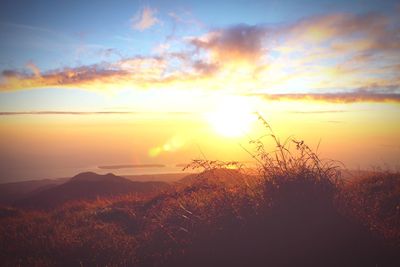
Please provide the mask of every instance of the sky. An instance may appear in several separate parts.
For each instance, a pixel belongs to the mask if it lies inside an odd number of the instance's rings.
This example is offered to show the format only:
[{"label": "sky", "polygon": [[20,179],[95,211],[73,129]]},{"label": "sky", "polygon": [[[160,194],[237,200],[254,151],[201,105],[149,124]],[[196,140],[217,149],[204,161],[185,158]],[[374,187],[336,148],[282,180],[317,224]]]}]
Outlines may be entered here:
[{"label": "sky", "polygon": [[265,131],[254,114],[259,113],[268,121],[283,140],[289,136],[304,140],[320,150],[321,156],[342,161],[347,168],[400,167],[400,1],[394,1],[180,1],[6,1],[1,2],[0,16],[0,181],[8,181],[68,176],[77,171],[102,165],[164,163],[172,166],[200,158],[249,161],[249,155],[242,149],[251,139],[261,137]]}]

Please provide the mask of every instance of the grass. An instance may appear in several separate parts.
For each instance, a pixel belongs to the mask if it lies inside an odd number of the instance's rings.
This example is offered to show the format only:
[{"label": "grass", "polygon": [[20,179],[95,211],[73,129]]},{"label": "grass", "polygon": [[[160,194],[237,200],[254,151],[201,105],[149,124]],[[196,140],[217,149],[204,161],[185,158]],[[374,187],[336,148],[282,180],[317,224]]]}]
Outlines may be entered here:
[{"label": "grass", "polygon": [[[145,197],[126,196],[86,202],[73,202],[48,212],[16,210],[12,208],[3,208],[0,212],[0,257],[3,266],[326,266],[399,266],[400,262],[400,173],[378,172],[347,184],[340,178],[340,163],[322,160],[304,142],[291,139],[281,142],[266,121],[259,117],[268,130],[267,136],[250,142],[255,146],[254,152],[248,151],[258,164],[258,172],[246,173],[246,168],[237,162],[225,162],[201,160],[193,161],[187,168],[204,168],[201,174],[156,195]],[[262,138],[272,138],[275,144],[275,150],[268,153]]]}]

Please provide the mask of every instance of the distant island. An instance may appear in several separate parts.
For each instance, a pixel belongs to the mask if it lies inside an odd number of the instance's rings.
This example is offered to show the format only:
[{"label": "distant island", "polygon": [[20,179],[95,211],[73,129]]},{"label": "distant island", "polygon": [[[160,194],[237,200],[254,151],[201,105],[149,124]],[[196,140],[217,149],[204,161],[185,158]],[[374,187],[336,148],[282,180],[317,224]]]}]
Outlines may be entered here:
[{"label": "distant island", "polygon": [[99,169],[118,169],[135,168],[152,168],[150,167],[162,168],[166,167],[165,165],[161,164],[124,164],[120,165],[106,165],[98,166]]}]

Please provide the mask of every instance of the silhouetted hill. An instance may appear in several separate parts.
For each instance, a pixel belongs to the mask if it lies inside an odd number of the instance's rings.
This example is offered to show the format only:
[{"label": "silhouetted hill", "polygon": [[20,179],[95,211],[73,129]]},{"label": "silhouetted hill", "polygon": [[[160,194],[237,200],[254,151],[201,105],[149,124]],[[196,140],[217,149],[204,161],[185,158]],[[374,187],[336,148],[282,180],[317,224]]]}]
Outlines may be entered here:
[{"label": "silhouetted hill", "polygon": [[34,194],[43,190],[51,188],[66,182],[70,178],[61,178],[57,179],[51,179],[33,180],[17,182],[8,183],[0,184],[0,204],[11,204],[20,199],[26,198],[32,194]]},{"label": "silhouetted hill", "polygon": [[142,194],[154,192],[165,188],[169,186],[167,183],[161,182],[137,182],[131,181],[123,177],[114,175],[110,173],[102,175],[91,172],[84,172],[73,177],[65,183],[36,193],[15,203],[16,206],[30,208],[46,208],[44,209],[55,207],[72,200],[86,200],[95,199],[99,197],[105,197],[136,193]]}]

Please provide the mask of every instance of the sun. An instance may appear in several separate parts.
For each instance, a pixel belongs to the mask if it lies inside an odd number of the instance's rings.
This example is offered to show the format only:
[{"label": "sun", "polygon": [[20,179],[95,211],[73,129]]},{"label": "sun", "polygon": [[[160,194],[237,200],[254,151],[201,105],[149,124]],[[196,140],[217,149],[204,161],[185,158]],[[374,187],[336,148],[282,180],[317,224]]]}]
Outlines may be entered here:
[{"label": "sun", "polygon": [[206,118],[208,122],[212,127],[216,133],[222,136],[231,138],[240,137],[244,135],[250,131],[254,122],[257,118],[253,111],[250,103],[247,99],[239,97],[227,97],[220,100],[217,106],[214,111],[210,112],[206,114]]}]

